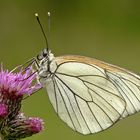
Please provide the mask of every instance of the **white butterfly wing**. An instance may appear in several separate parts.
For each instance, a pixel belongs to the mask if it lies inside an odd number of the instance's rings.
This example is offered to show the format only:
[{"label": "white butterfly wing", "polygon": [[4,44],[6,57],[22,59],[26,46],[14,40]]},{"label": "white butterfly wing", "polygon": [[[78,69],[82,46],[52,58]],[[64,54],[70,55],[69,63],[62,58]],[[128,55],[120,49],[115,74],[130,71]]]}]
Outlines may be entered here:
[{"label": "white butterfly wing", "polygon": [[58,67],[50,81],[46,83],[46,88],[51,102],[55,110],[60,118],[69,126],[74,130],[83,134],[87,134],[94,133],[107,129],[120,119],[123,115],[126,108],[126,102],[116,84],[113,80],[113,75],[110,80],[109,75],[106,70],[96,65],[91,64],[82,62],[71,61],[67,61],[62,63],[58,64]]},{"label": "white butterfly wing", "polygon": [[127,71],[127,72],[124,73],[120,71],[118,72],[113,73],[112,71],[107,71],[106,73],[109,77],[112,82],[113,83],[115,84],[120,93],[121,97],[125,100],[126,104],[127,104],[126,109],[122,116],[123,119],[125,117],[131,115],[139,111],[140,111],[140,76],[137,75]]}]

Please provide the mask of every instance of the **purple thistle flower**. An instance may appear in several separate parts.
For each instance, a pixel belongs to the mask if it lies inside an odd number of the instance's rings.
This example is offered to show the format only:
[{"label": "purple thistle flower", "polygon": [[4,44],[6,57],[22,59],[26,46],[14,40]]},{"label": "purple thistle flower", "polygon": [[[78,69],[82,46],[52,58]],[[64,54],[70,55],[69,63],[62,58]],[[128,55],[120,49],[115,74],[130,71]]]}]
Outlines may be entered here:
[{"label": "purple thistle flower", "polygon": [[3,70],[2,66],[1,68],[0,73],[0,132],[3,137],[4,140],[13,140],[20,139],[25,137],[30,136],[41,131],[43,128],[43,122],[41,119],[37,118],[25,117],[22,112],[21,114],[20,112],[22,99],[28,96],[32,95],[32,93],[33,93],[41,88],[41,85],[37,83],[33,82],[36,80],[36,73],[35,75],[32,71],[32,67],[30,67],[26,70],[21,69],[19,72],[13,73],[12,71],[10,72],[7,70]]},{"label": "purple thistle flower", "polygon": [[29,69],[24,72],[26,73],[22,73],[25,71],[22,70],[18,73],[12,73],[7,71],[9,70],[3,71],[3,69],[1,69],[0,74],[0,92],[4,98],[11,98],[9,99],[14,98],[12,99],[21,97],[26,94],[26,95],[30,95],[35,91],[40,88],[42,87],[38,84],[32,85],[33,80],[36,78],[36,74],[31,75],[32,71],[31,72],[32,68],[30,67]]},{"label": "purple thistle flower", "polygon": [[8,130],[9,134],[5,136],[5,139],[7,140],[12,139],[14,140],[23,138],[31,136],[34,134],[38,133],[44,129],[43,124],[44,124],[43,120],[39,118],[27,117],[24,116],[24,113],[19,113],[16,118],[17,119],[12,120],[9,124]]},{"label": "purple thistle flower", "polygon": [[18,113],[21,107],[21,102],[23,98],[23,97],[31,95],[34,92],[41,88],[41,85],[37,84],[34,84],[33,86],[33,81],[35,80],[36,76],[36,74],[32,74],[32,66],[25,71],[21,69],[19,73],[14,73],[10,72],[7,70],[4,71],[2,67],[0,73],[0,99],[1,103],[8,105],[8,114],[11,118],[15,117]]},{"label": "purple thistle flower", "polygon": [[28,131],[31,133],[37,133],[43,130],[44,129],[42,124],[44,124],[43,120],[39,118],[35,118],[29,117],[30,118],[26,119],[25,124],[28,126],[26,126]]}]

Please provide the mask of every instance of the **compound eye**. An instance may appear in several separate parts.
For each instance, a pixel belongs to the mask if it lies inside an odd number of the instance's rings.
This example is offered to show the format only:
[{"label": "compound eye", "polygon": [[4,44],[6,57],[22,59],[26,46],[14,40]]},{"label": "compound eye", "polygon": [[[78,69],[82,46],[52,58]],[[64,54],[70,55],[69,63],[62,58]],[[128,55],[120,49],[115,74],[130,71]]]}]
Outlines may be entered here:
[{"label": "compound eye", "polygon": [[43,57],[46,57],[47,55],[47,53],[45,52],[43,52]]},{"label": "compound eye", "polygon": [[43,57],[49,56],[48,55],[48,51],[46,47],[42,52],[43,53]]}]

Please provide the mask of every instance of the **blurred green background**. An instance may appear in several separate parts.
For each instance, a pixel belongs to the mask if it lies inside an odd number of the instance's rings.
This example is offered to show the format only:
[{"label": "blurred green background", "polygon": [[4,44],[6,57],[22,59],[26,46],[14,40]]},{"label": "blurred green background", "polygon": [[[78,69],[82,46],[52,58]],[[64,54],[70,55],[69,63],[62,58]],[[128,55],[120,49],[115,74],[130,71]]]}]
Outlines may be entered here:
[{"label": "blurred green background", "polygon": [[[78,54],[96,58],[128,69],[138,73],[140,72],[140,30],[140,1],[132,0],[66,0],[19,0],[0,0],[0,61],[3,62],[6,68],[11,69],[20,64],[25,62],[37,54],[41,49],[45,47],[45,43],[39,26],[34,16],[34,12],[38,12],[41,20],[46,32],[48,31],[47,26],[47,11],[51,11],[51,24],[50,47],[55,56],[66,54]],[[26,139],[30,140],[46,139],[51,140],[93,140],[107,140],[111,139],[116,140],[120,139],[125,139],[129,140],[134,139],[139,139],[140,129],[140,112],[119,122],[109,129],[103,132],[96,134],[84,136],[74,132],[69,128],[58,118],[49,101],[45,90],[40,90],[40,91],[23,102],[23,111],[30,116],[39,116],[45,120],[45,130],[41,133]]]}]

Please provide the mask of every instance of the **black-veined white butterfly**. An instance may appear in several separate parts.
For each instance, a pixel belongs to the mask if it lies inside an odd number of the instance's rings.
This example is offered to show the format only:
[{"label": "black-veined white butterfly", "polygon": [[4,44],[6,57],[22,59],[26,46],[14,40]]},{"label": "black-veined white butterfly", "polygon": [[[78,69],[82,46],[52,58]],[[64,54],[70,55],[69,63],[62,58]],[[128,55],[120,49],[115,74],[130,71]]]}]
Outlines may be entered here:
[{"label": "black-veined white butterfly", "polygon": [[36,60],[38,72],[38,77],[39,81],[46,89],[50,100],[53,107],[55,111],[58,115],[69,127],[78,132],[84,134],[96,133],[104,130],[110,127],[120,120],[139,111],[140,109],[140,76],[122,68],[91,58],[83,56],[70,55],[55,57],[47,47],[37,56]]}]

